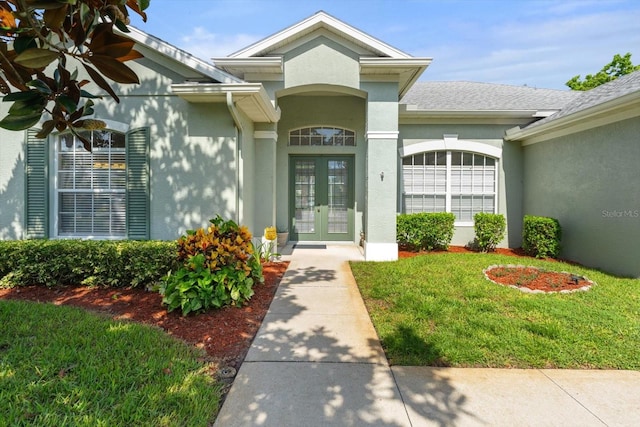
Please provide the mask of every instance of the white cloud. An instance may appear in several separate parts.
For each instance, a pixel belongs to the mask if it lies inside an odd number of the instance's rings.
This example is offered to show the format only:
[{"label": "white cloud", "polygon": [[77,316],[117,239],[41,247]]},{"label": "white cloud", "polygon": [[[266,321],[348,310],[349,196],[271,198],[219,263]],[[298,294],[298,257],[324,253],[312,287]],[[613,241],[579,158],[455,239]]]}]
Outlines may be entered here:
[{"label": "white cloud", "polygon": [[614,54],[632,52],[634,63],[640,63],[640,25],[640,9],[615,12],[587,12],[570,14],[565,16],[547,16],[539,15],[484,28],[481,32],[471,24],[465,26],[464,37],[447,41],[447,45],[434,44],[434,50],[426,53],[435,57],[433,64],[423,77],[432,80],[472,80],[563,89],[566,81],[577,74],[583,75],[597,71],[610,61]]},{"label": "white cloud", "polygon": [[224,57],[253,43],[260,39],[260,36],[242,33],[236,34],[218,34],[210,32],[202,27],[195,27],[190,34],[180,37],[179,47],[199,58],[209,61],[215,57]]}]

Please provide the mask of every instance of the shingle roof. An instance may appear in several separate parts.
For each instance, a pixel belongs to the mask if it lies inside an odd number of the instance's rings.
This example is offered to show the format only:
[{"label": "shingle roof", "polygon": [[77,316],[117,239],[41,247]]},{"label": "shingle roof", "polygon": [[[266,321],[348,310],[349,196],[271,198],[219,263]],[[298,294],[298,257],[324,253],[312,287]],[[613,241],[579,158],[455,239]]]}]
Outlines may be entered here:
[{"label": "shingle roof", "polygon": [[636,92],[640,91],[640,71],[636,71],[605,84],[585,92],[578,92],[579,96],[567,105],[560,111],[542,120],[533,123],[526,128],[528,129],[533,128],[545,123],[551,122],[561,118],[596,106],[620,97]]},{"label": "shingle roof", "polygon": [[400,103],[415,106],[418,110],[439,111],[455,111],[528,110],[559,110],[578,96],[577,92],[551,89],[541,89],[524,86],[515,86],[499,84],[457,81],[455,82],[417,82],[402,99]]}]

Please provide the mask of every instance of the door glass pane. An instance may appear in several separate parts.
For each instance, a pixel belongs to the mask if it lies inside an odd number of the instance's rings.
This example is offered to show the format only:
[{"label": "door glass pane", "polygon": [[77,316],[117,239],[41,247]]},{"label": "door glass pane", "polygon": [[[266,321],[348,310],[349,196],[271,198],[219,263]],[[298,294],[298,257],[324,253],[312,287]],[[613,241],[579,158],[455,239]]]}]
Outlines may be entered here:
[{"label": "door glass pane", "polygon": [[343,160],[328,160],[328,208],[327,229],[328,233],[348,233],[348,174],[347,161]]},{"label": "door glass pane", "polygon": [[315,161],[311,160],[296,160],[295,165],[295,228],[298,233],[315,233],[315,203],[316,181]]}]

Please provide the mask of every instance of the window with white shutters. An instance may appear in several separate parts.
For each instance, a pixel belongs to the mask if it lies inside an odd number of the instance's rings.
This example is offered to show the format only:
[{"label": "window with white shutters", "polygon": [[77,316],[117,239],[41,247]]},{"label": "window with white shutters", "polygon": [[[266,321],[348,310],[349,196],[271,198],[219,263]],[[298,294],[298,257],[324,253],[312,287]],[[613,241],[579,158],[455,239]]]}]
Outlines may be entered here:
[{"label": "window with white shutters", "polygon": [[498,171],[496,158],[480,154],[462,151],[434,151],[409,155],[402,159],[403,213],[434,212],[451,212],[455,214],[457,223],[473,222],[473,217],[477,212],[496,213],[496,205],[497,177]]},{"label": "window with white shutters", "polygon": [[71,133],[60,134],[56,141],[55,173],[56,179],[55,192],[57,235],[63,237],[123,238],[127,236],[126,209],[127,177],[126,134],[108,130],[82,132],[81,134],[91,142],[91,151],[86,150],[80,140]]}]

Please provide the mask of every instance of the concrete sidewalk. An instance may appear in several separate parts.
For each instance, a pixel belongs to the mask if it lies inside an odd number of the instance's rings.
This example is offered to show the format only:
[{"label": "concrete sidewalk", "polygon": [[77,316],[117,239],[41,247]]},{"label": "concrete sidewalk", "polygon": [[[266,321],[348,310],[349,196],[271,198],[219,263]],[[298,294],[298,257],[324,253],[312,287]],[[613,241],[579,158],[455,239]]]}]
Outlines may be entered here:
[{"label": "concrete sidewalk", "polygon": [[238,374],[216,421],[215,426],[433,426],[632,426],[640,425],[640,371],[597,371],[474,369],[413,367],[389,367],[348,265],[348,260],[363,260],[360,248],[350,245],[299,245],[285,258],[291,262],[260,329]]}]

